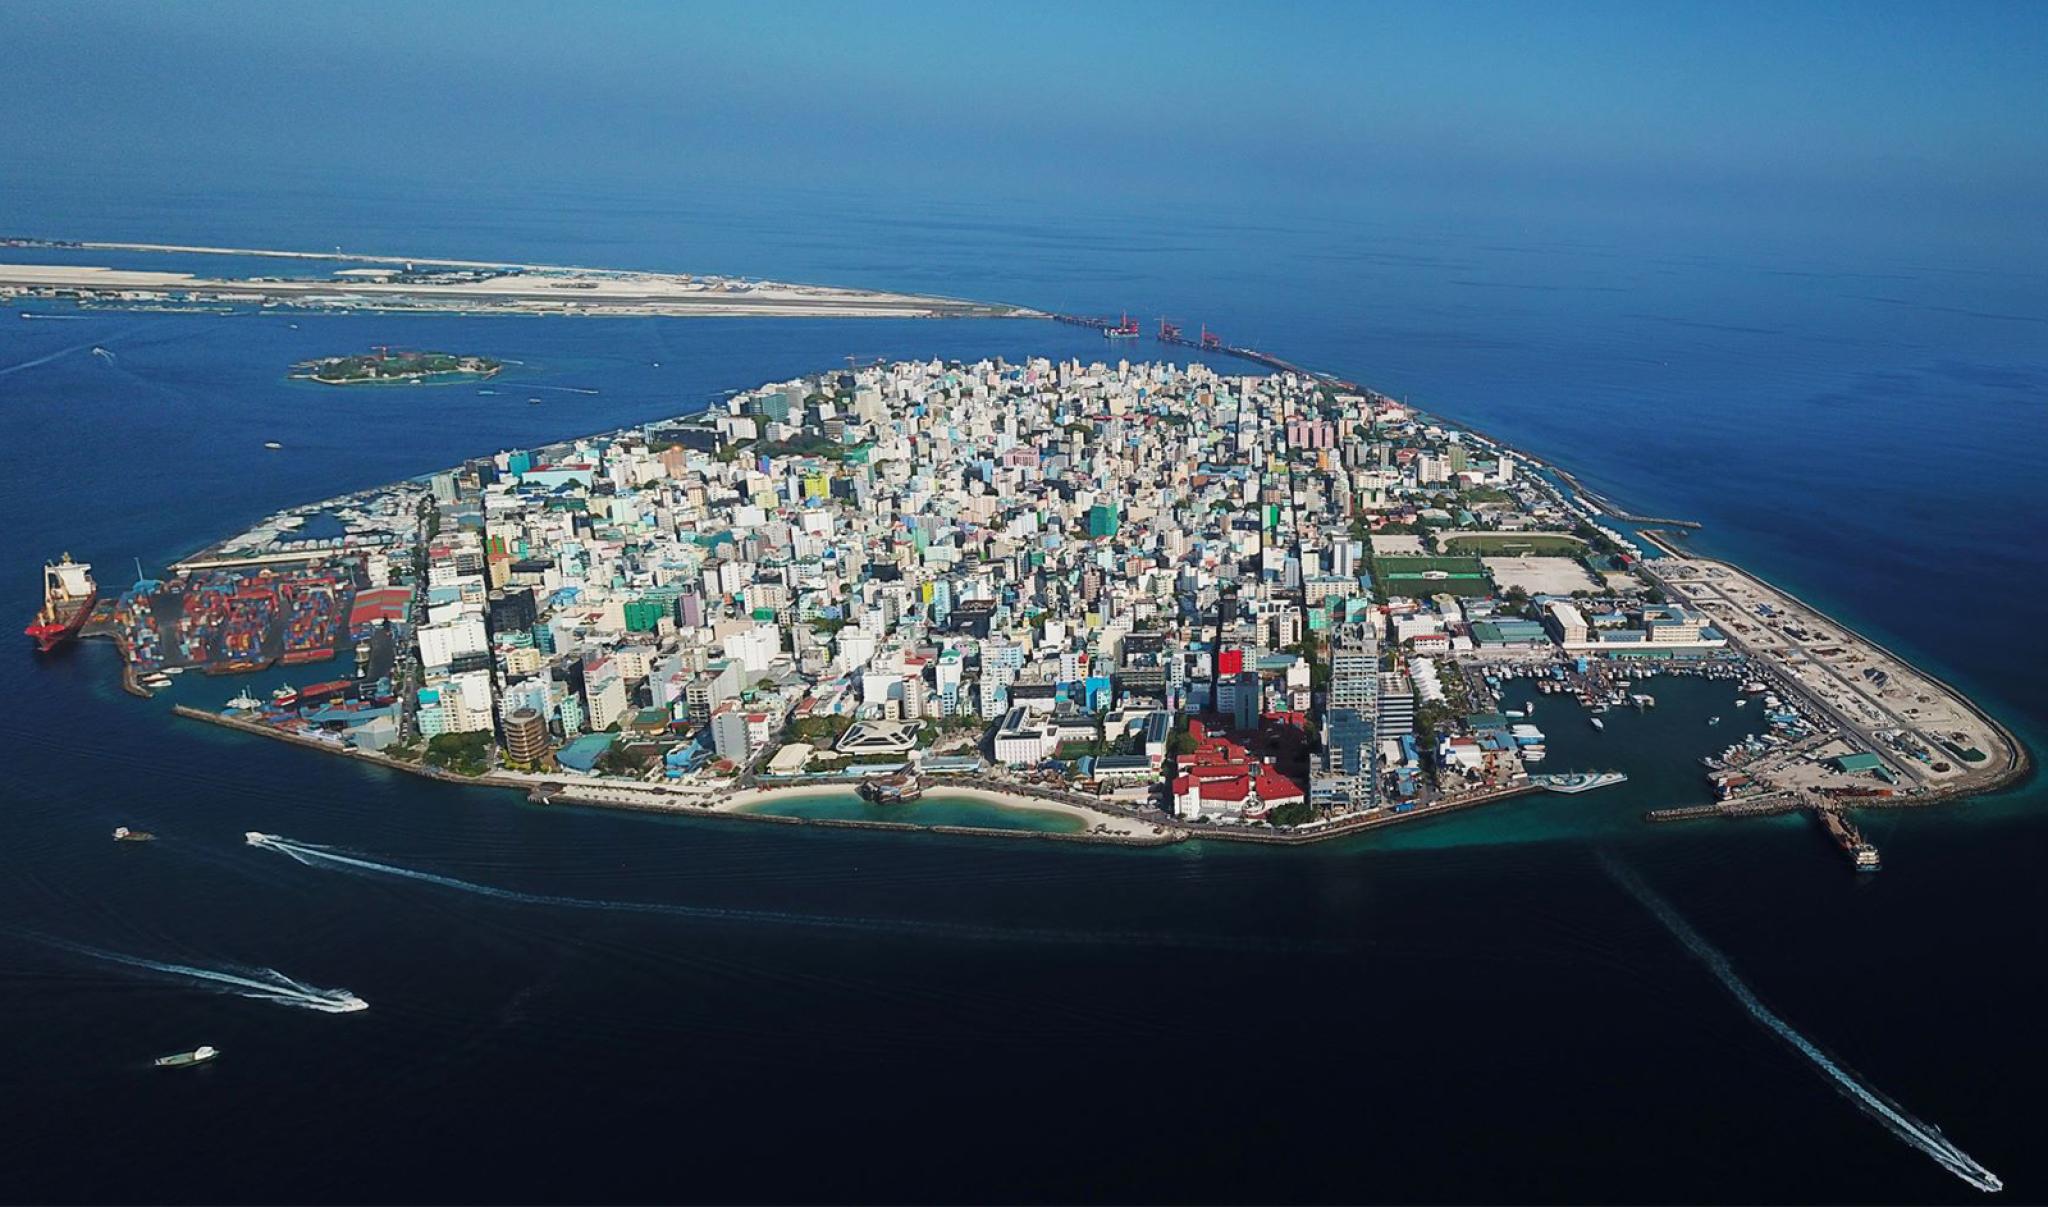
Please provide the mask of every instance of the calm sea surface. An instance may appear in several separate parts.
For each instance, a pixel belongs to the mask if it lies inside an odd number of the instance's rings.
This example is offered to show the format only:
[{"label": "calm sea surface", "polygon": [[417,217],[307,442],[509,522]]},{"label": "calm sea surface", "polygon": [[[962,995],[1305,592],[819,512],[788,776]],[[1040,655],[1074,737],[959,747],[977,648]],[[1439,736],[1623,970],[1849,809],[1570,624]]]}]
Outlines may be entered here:
[{"label": "calm sea surface", "polygon": [[[1195,845],[1145,851],[539,810],[508,794],[439,787],[184,722],[118,691],[113,649],[92,643],[50,658],[0,656],[0,747],[10,756],[0,826],[0,1015],[15,1043],[0,1073],[0,1197],[25,1200],[1046,1198],[1929,1201],[1977,1194],[1877,1124],[1742,1007],[1607,870],[1629,868],[1673,904],[1777,1015],[2003,1177],[2017,1199],[2048,1198],[2038,1130],[2048,830],[2036,785],[1964,806],[1870,818],[1886,870],[1862,881],[1801,821],[1647,827],[1642,808],[1705,799],[1696,763],[1743,724],[1724,684],[1660,680],[1660,710],[1592,732],[1568,702],[1539,701],[1556,765],[1629,769],[1630,784],[1579,798],[1534,799],[1300,852]],[[1643,247],[1612,238],[1219,214],[1043,213],[779,193],[740,201],[531,193],[452,197],[315,189],[222,200],[47,184],[0,200],[0,229],[68,236],[506,258],[779,276],[1172,318],[1372,383],[1556,460],[1636,511],[1704,520],[1699,548],[1738,559],[1962,685],[2036,746],[2044,729],[2040,463],[2048,447],[2048,291],[2039,272],[1894,249],[1852,256],[1805,247]],[[433,470],[468,456],[697,409],[720,392],[868,356],[1105,355],[1102,340],[1044,323],[608,320],[94,314],[37,321],[0,312],[0,398],[16,453],[0,485],[0,616],[27,619],[42,559],[70,549],[115,588],[279,507]],[[290,361],[388,343],[482,352],[522,362],[485,396],[466,386],[334,392],[285,382]],[[264,970],[370,1001],[357,1015],[319,1012]],[[249,829],[334,849],[307,864],[243,845]],[[164,1075],[148,1059],[206,1042],[226,1052],[211,1068]],[[241,684],[184,677],[169,696],[214,705]],[[159,833],[147,847],[108,841],[119,823]]]}]

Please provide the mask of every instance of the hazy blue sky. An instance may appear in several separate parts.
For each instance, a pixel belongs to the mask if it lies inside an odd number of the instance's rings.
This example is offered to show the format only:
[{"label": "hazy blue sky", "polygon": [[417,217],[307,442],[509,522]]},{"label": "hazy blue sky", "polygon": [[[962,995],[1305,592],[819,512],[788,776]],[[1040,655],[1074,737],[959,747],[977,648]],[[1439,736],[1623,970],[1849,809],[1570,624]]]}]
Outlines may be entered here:
[{"label": "hazy blue sky", "polygon": [[0,78],[9,81],[0,150],[1,191],[42,170],[105,171],[113,178],[167,166],[189,182],[312,169],[350,171],[371,180],[504,181],[507,161],[539,181],[616,173],[630,184],[906,188],[941,196],[1053,196],[1167,204],[1199,199],[1329,207],[1366,199],[1418,209],[1601,213],[1620,221],[1774,217],[1908,227],[1934,217],[2027,229],[2039,220],[2048,172],[2048,4],[2022,4],[1141,4],[579,4],[75,4],[0,0]]}]

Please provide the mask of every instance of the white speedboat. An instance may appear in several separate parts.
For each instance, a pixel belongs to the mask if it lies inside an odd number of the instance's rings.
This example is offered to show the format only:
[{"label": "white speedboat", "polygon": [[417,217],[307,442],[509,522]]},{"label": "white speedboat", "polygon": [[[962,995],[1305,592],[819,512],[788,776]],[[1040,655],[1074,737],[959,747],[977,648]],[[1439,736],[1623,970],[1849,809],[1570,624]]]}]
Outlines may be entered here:
[{"label": "white speedboat", "polygon": [[209,1045],[202,1045],[192,1051],[158,1057],[154,1062],[155,1066],[161,1068],[186,1068],[210,1062],[219,1055],[219,1050]]}]

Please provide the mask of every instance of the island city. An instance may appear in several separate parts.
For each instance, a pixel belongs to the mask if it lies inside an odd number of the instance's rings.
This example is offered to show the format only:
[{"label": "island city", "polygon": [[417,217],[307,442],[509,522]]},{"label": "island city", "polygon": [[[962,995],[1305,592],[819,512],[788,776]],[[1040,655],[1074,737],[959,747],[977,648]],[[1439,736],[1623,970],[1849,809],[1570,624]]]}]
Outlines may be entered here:
[{"label": "island city", "polygon": [[[857,365],[740,392],[701,414],[536,448],[506,449],[430,476],[294,508],[116,592],[67,557],[46,568],[46,606],[28,631],[45,648],[76,635],[117,643],[129,691],[146,697],[181,675],[292,669],[300,680],[179,714],[435,777],[519,789],[535,801],[788,821],[784,802],[853,792],[883,807],[935,790],[1070,818],[1064,837],[1120,842],[1312,841],[1543,791],[1575,795],[1622,781],[1621,772],[1545,773],[1547,731],[1599,736],[1620,717],[1654,712],[1661,683],[1691,676],[1723,685],[1728,739],[1699,761],[1718,803],[1650,811],[1650,821],[1808,811],[1858,871],[1881,866],[1847,810],[1931,803],[1998,787],[2026,770],[2027,752],[2003,727],[1933,676],[1732,564],[1687,555],[1687,521],[1627,516],[1553,466],[1369,389],[1234,349],[1279,370],[1232,376],[1203,363],[910,362]],[[313,361],[294,370],[335,382],[496,371],[489,358],[415,355]],[[1121,352],[1134,322],[1091,322]]]}]

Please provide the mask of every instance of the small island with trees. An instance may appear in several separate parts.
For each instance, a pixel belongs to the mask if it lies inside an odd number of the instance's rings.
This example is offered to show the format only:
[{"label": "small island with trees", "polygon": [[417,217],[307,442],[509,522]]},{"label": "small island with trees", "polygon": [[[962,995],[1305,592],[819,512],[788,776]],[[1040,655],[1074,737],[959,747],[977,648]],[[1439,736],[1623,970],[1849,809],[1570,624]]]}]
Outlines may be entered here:
[{"label": "small island with trees", "polygon": [[368,354],[322,358],[300,362],[292,366],[291,377],[331,385],[410,382],[416,383],[469,378],[482,379],[496,375],[504,367],[500,361],[487,357],[424,351],[418,352],[396,351],[380,347]]}]

